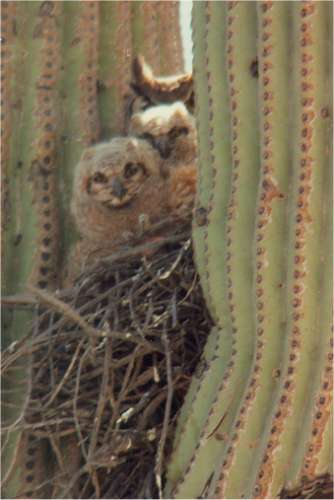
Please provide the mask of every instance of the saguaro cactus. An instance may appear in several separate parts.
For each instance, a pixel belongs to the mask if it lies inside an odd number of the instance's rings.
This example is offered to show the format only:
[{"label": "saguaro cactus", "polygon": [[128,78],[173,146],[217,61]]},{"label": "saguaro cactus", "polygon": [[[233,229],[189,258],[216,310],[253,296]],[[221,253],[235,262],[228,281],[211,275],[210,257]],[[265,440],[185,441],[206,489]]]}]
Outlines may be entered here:
[{"label": "saguaro cactus", "polygon": [[[29,310],[17,308],[26,283],[53,290],[59,287],[62,267],[69,246],[76,236],[69,214],[69,205],[74,167],[84,147],[123,132],[125,102],[130,76],[130,65],[135,54],[142,53],[158,74],[182,71],[183,62],[178,20],[178,2],[62,2],[42,1],[38,2],[2,2],[2,75],[1,80],[3,101],[2,124],[3,196],[2,231],[5,260],[3,271],[4,296],[12,296],[11,304],[14,308],[6,309],[3,319],[4,347],[28,334],[33,313]],[[27,452],[23,469],[24,483],[20,490],[26,495],[48,495],[49,490],[32,490],[50,476],[51,457],[27,434],[28,443],[25,448],[18,433],[10,431],[4,447],[4,496],[16,496],[18,489],[18,475],[21,471],[16,460]],[[22,416],[22,405],[31,387],[27,382],[27,366],[20,366],[4,384],[4,422],[6,426]]]},{"label": "saguaro cactus", "polygon": [[231,498],[272,498],[288,494],[309,495],[311,490],[327,483],[332,461],[331,437],[332,433],[331,399],[332,371],[331,302],[330,298],[332,267],[331,198],[332,194],[331,133],[332,76],[331,57],[332,8],[329,2],[195,2],[193,13],[194,70],[200,157],[199,161],[200,177],[193,233],[197,265],[206,299],[219,331],[213,331],[208,342],[217,344],[214,355],[209,358],[200,383],[194,380],[194,387],[181,415],[173,454],[169,465],[166,495],[181,498],[208,497]]}]

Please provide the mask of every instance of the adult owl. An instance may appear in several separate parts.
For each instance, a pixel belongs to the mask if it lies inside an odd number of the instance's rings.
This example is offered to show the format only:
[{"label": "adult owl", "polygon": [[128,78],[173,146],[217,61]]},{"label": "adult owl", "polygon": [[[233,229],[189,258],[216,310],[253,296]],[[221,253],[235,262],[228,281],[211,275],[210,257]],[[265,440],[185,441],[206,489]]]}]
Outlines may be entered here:
[{"label": "adult owl", "polygon": [[178,101],[172,104],[165,104],[157,106],[153,106],[143,111],[134,114],[130,122],[130,133],[149,142],[159,153],[164,162],[165,169],[174,168],[183,165],[197,162],[197,138],[194,118],[188,111],[182,102]]}]

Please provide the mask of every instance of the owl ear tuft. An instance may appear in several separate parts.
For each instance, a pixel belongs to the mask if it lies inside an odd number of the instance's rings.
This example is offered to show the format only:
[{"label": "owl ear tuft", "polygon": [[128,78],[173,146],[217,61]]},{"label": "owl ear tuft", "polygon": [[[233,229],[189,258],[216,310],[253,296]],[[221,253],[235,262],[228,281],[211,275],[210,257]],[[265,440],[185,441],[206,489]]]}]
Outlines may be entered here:
[{"label": "owl ear tuft", "polygon": [[147,81],[153,79],[153,75],[152,71],[150,67],[145,61],[143,56],[141,55],[137,55],[134,59],[132,64],[133,84],[137,84],[141,85]]}]

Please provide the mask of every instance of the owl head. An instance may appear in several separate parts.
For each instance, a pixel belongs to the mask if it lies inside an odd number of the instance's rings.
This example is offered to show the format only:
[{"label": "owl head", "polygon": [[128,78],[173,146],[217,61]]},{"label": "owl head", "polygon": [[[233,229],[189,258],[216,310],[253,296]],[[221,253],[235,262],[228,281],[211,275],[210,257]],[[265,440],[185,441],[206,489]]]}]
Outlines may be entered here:
[{"label": "owl head", "polygon": [[178,101],[173,104],[166,104],[151,107],[139,113],[134,114],[131,120],[130,127],[130,132],[138,137],[147,141],[156,149],[164,160],[169,160],[176,163],[180,161],[185,162],[191,161],[195,159],[197,155],[195,122],[193,117],[187,110],[185,106],[182,102]]},{"label": "owl head", "polygon": [[158,154],[145,140],[129,137],[116,137],[110,141],[90,148],[84,152],[76,170],[74,188],[74,197],[80,196],[81,200],[93,201],[104,207],[111,208],[120,208],[129,204],[145,190],[145,186],[161,176],[160,167],[161,160]]}]

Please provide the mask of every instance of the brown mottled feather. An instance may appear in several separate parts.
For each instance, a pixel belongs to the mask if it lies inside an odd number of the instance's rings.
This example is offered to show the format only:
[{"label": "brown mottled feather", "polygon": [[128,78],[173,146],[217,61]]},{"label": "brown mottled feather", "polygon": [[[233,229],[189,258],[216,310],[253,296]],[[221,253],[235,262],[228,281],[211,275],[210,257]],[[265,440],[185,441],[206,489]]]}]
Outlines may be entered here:
[{"label": "brown mottled feather", "polygon": [[76,170],[71,208],[78,229],[82,237],[71,252],[69,259],[69,268],[71,280],[88,264],[115,251],[125,245],[129,245],[140,240],[144,242],[146,236],[152,237],[152,226],[171,216],[177,220],[189,219],[194,203],[196,187],[196,163],[184,165],[166,172],[163,167],[163,161],[158,153],[147,141],[131,137],[126,138],[114,138],[110,142],[91,147],[84,152]]}]

